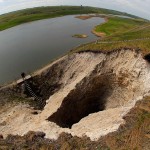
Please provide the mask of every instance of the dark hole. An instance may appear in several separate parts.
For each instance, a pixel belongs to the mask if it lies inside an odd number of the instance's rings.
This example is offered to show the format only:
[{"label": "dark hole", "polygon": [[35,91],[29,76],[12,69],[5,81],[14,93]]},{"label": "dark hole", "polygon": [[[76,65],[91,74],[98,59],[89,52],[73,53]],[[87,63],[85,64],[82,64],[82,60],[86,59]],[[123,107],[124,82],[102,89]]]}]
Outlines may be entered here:
[{"label": "dark hole", "polygon": [[148,54],[144,56],[144,59],[148,61],[149,63],[150,61],[150,54]]},{"label": "dark hole", "polygon": [[35,111],[31,113],[34,115],[37,115],[38,113],[39,112]]},{"label": "dark hole", "polygon": [[83,118],[89,115],[90,114],[97,112],[102,111],[105,109],[105,105],[107,97],[108,97],[110,93],[111,95],[112,89],[110,86],[109,79],[105,77],[98,77],[94,79],[87,84],[89,81],[85,81],[85,83],[81,85],[78,85],[76,89],[71,92],[64,100],[60,108],[52,115],[48,118],[48,120],[54,122],[61,127],[66,128],[71,128],[73,124],[74,124],[78,122]]}]

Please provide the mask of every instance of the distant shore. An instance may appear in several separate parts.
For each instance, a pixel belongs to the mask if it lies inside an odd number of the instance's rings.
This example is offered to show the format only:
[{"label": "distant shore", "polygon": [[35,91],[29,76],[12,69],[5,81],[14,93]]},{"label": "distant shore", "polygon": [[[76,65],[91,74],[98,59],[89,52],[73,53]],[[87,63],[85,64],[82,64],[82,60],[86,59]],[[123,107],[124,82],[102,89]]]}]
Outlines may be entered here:
[{"label": "distant shore", "polygon": [[[92,14],[94,15],[83,15],[77,16],[74,18],[82,19],[80,20],[85,20],[95,17],[105,18],[103,19],[106,21],[100,25],[107,23],[106,22],[108,22],[109,19],[107,19],[109,18],[105,16],[107,15],[96,15]],[[103,37],[107,35],[103,32],[96,32],[96,27],[94,27],[94,28],[91,32],[97,36],[98,37]]]},{"label": "distant shore", "polygon": [[[6,14],[0,15],[0,31],[16,26],[21,24],[31,22],[33,21],[45,19],[59,17],[69,15],[73,15],[90,14],[97,14],[106,15],[110,14],[117,15],[125,15],[129,17],[138,18],[140,17],[117,11],[105,9],[103,8],[98,8],[86,6],[48,6],[46,7],[39,7],[26,9],[13,12],[8,13]],[[89,18],[83,17],[80,18],[84,19],[88,19]],[[88,17],[90,17],[89,15]]]}]

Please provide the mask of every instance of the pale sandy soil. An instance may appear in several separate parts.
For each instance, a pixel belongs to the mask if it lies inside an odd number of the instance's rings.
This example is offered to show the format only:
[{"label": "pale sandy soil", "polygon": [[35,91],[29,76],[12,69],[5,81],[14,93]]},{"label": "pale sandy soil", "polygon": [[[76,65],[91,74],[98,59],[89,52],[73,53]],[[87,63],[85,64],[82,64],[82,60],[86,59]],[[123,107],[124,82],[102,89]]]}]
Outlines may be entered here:
[{"label": "pale sandy soil", "polygon": [[[0,133],[4,135],[5,137],[9,134],[19,135],[23,135],[30,131],[41,131],[46,133],[46,138],[57,139],[61,132],[66,132],[81,137],[86,135],[92,139],[90,140],[96,140],[100,137],[109,133],[117,130],[121,124],[125,123],[123,116],[127,114],[137,101],[142,99],[144,95],[148,95],[150,87],[150,66],[142,57],[142,55],[130,50],[122,50],[120,51],[112,52],[111,54],[107,54],[99,53],[100,54],[88,53],[74,54],[69,56],[65,56],[56,61],[42,69],[36,72],[36,74],[40,74],[47,71],[53,64],[61,63],[64,73],[61,78],[59,82],[62,84],[62,88],[51,96],[47,101],[47,104],[42,112],[39,111],[37,115],[33,115],[32,113],[34,110],[26,105],[21,105],[10,107],[4,110],[0,114]],[[56,123],[48,121],[47,118],[52,115],[64,106],[62,106],[63,100],[74,90],[80,89],[84,91],[88,88],[93,88],[87,84],[94,78],[98,78],[109,74],[111,79],[113,76],[113,82],[111,86],[112,90],[108,89],[108,95],[107,100],[105,106],[105,110],[101,111],[91,114],[86,117],[81,119],[78,123],[74,124],[71,129],[59,127]],[[101,82],[106,83],[110,83],[106,80]],[[71,104],[71,98],[70,101]]]}]

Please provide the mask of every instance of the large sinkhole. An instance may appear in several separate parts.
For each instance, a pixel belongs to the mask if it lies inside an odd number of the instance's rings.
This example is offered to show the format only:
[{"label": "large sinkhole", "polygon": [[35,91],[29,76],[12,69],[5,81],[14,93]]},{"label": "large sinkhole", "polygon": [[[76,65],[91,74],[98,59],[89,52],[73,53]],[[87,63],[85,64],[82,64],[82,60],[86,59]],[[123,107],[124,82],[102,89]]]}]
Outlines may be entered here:
[{"label": "large sinkhole", "polygon": [[85,78],[82,82],[78,84],[74,90],[70,92],[68,96],[64,99],[60,108],[53,114],[48,118],[49,121],[54,122],[61,127],[66,128],[71,128],[73,124],[77,123],[83,118],[93,113],[105,110],[105,105],[108,97],[112,94],[113,88],[113,83],[114,77],[111,73],[111,75],[103,76],[104,75],[93,77],[92,78],[92,79]]}]

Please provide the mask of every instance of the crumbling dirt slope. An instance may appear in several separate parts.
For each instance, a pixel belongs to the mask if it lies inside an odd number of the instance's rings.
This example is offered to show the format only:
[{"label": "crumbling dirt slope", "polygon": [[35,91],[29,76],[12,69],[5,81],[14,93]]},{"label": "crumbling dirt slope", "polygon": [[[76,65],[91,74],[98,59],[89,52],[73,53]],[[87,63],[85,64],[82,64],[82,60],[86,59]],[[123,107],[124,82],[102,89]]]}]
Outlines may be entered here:
[{"label": "crumbling dirt slope", "polygon": [[[120,49],[118,50],[106,53],[101,52],[97,53],[89,52],[76,53],[66,56],[55,62],[48,68],[42,71],[40,75],[46,77],[47,82],[53,80],[59,87],[48,99],[44,109],[36,114],[32,114],[33,110],[26,105],[19,105],[9,109],[7,113],[1,113],[0,116],[2,118],[0,121],[0,132],[5,137],[9,134],[20,135],[24,135],[31,131],[38,131],[46,133],[46,138],[57,139],[62,132],[71,134],[73,136],[81,137],[85,136],[89,137],[91,141],[96,141],[101,137],[118,130],[121,125],[125,124],[124,116],[134,107],[136,102],[143,99],[144,96],[149,94],[150,84],[150,64],[145,60],[144,60],[142,55],[139,51],[131,49]],[[55,74],[51,74],[54,70]]]},{"label": "crumbling dirt slope", "polygon": [[107,149],[116,150],[123,150],[127,149],[132,150],[149,150],[150,148],[150,97],[145,97],[147,98],[142,99],[142,101],[137,102],[135,107],[131,109],[129,113],[125,116],[124,117],[126,123],[125,124],[120,126],[118,130],[118,131],[111,133],[101,138],[97,141],[91,141],[89,138],[85,137],[80,138],[66,133],[62,133],[56,141],[54,140],[46,139],[44,138],[45,134],[40,132],[37,133],[33,132],[29,132],[25,135],[23,137],[19,136],[14,136],[10,135],[5,139],[0,138],[0,149],[4,150],[9,149],[22,150],[22,149],[26,150],[31,149],[41,150],[45,150],[49,149],[54,150],[58,149],[63,150],[75,150],[73,149],[80,150],[84,149],[89,150],[109,150]]}]

